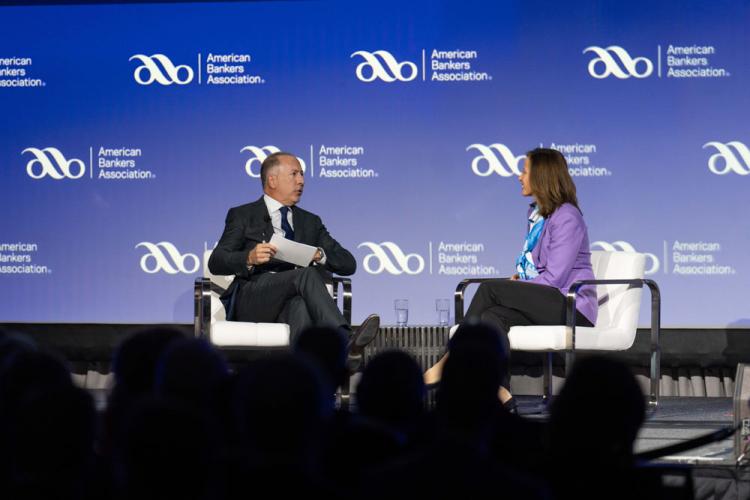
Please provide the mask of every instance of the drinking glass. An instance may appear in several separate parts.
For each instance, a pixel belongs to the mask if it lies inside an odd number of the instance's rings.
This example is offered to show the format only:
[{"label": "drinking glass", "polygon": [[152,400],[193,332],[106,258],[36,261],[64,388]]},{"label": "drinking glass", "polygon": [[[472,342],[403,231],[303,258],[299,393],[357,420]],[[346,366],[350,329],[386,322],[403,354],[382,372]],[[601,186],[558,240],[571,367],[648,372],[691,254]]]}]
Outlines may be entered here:
[{"label": "drinking glass", "polygon": [[397,326],[403,327],[407,325],[408,319],[408,308],[409,304],[407,299],[397,299],[394,301],[394,305],[396,316],[396,320]]},{"label": "drinking glass", "polygon": [[449,322],[450,308],[450,303],[449,299],[436,299],[436,309],[438,317],[438,324],[441,326],[447,326]]}]

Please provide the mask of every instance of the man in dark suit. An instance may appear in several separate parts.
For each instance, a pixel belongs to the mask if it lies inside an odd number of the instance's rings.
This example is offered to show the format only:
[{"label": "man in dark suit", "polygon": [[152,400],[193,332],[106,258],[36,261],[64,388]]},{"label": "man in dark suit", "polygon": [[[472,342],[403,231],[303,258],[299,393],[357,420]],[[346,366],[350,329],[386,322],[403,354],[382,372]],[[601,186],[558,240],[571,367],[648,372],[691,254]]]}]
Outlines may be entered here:
[{"label": "man in dark suit", "polygon": [[[218,275],[235,275],[235,279],[222,298],[230,320],[257,322],[281,322],[289,324],[292,340],[304,329],[314,325],[333,326],[352,331],[324,285],[333,272],[345,276],[355,273],[356,262],[352,254],[332,238],[318,216],[296,206],[303,192],[304,176],[300,163],[293,154],[278,152],[268,156],[262,163],[261,174],[264,195],[254,202],[230,209],[226,218],[224,231],[209,260],[208,266],[212,273]],[[268,242],[274,234],[318,248],[309,267],[299,267],[273,259],[277,248]],[[364,348],[375,336],[379,327],[378,315],[370,315],[350,337],[350,355],[360,358]]]}]

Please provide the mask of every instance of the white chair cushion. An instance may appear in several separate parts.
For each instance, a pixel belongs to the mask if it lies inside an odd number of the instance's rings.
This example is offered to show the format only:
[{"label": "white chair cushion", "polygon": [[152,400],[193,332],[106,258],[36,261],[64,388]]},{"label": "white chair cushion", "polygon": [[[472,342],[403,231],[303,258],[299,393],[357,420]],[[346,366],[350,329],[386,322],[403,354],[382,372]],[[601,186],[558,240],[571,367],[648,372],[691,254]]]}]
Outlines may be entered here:
[{"label": "white chair cushion", "polygon": [[211,311],[210,340],[212,344],[222,347],[260,347],[287,346],[290,342],[290,330],[288,325],[284,323],[263,323],[232,321],[225,321],[225,310],[218,294],[211,292]]},{"label": "white chair cushion", "polygon": [[[551,326],[516,326],[511,328],[508,335],[512,350],[537,351],[548,351],[565,350],[570,344],[570,333],[565,326],[553,325]],[[579,332],[577,328],[577,337]]]},{"label": "white chair cushion", "polygon": [[[569,329],[565,326],[553,325],[555,326],[515,326],[510,329],[509,334],[511,349],[526,351],[559,351],[569,349],[571,345],[571,337]],[[615,351],[628,349],[632,344],[630,337],[627,332],[621,332],[616,328],[576,327],[576,350],[608,350]]]},{"label": "white chair cushion", "polygon": [[290,334],[289,325],[282,323],[257,323],[230,321],[214,321],[211,326],[211,343],[217,346],[226,347],[234,346],[239,347],[269,347],[288,346],[290,341]]},{"label": "white chair cushion", "polygon": [[[284,323],[262,323],[227,321],[224,306],[217,293],[211,292],[211,311],[210,340],[213,345],[224,347],[269,347],[288,346],[290,342],[290,330],[288,325]],[[209,278],[214,283],[224,288],[228,288],[235,276],[219,276],[211,274],[207,264],[212,251],[208,249],[204,254],[203,266],[204,276]],[[326,284],[327,291],[332,297],[334,289],[332,284]]]},{"label": "white chair cushion", "polygon": [[[509,332],[509,339],[512,350],[533,351],[559,351],[566,350],[571,344],[571,338],[566,326],[560,325],[550,326],[513,326]],[[628,350],[632,344],[628,335],[614,328],[576,327],[576,349],[587,350]],[[454,335],[459,325],[453,325],[449,332],[449,338]]]}]

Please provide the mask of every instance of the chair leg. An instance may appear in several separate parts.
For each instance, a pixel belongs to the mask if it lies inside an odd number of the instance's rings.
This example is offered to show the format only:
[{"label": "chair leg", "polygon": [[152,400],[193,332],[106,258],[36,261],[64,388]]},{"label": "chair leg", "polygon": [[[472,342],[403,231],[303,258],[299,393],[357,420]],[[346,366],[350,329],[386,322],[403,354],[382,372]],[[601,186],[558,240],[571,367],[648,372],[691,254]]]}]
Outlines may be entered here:
[{"label": "chair leg", "polygon": [[573,366],[575,362],[575,351],[568,351],[565,355],[565,375],[566,381],[569,376],[571,372]]},{"label": "chair leg", "polygon": [[347,376],[345,382],[341,385],[339,389],[340,403],[340,409],[344,411],[349,411],[350,407],[351,398],[350,389],[351,380],[349,376]]},{"label": "chair leg", "polygon": [[651,336],[650,341],[651,347],[650,374],[650,390],[649,407],[653,409],[657,407],[659,400],[661,367],[660,366],[660,340],[661,318],[661,310],[660,291],[658,285],[652,280],[644,280],[651,292]]},{"label": "chair leg", "polygon": [[544,386],[543,393],[543,401],[545,405],[551,403],[551,399],[553,390],[552,383],[552,352],[546,352],[543,368],[543,382]]},{"label": "chair leg", "polygon": [[660,388],[660,352],[658,343],[656,347],[652,346],[650,365],[650,395],[648,403],[650,407],[655,409],[658,405]]}]

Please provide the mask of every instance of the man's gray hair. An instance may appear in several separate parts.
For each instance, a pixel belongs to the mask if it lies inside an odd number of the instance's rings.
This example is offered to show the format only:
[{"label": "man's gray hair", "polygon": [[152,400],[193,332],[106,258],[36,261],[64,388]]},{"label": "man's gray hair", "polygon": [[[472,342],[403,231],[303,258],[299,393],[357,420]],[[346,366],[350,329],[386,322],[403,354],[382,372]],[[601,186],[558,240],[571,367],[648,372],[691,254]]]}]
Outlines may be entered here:
[{"label": "man's gray hair", "polygon": [[281,163],[281,157],[288,156],[296,159],[295,155],[283,151],[279,151],[270,155],[262,162],[260,174],[262,185],[265,188],[267,184],[268,175],[271,170],[276,167]]}]

